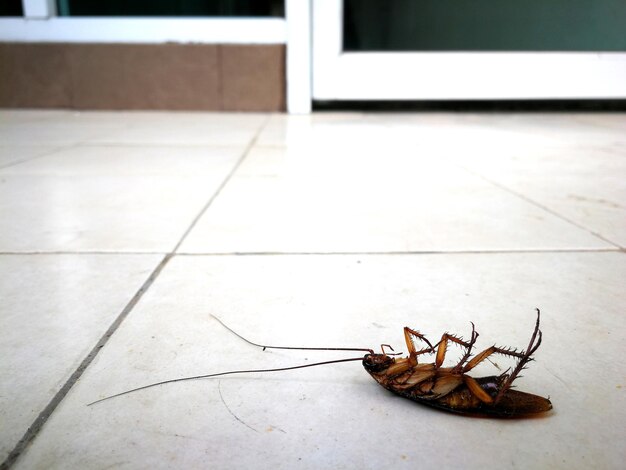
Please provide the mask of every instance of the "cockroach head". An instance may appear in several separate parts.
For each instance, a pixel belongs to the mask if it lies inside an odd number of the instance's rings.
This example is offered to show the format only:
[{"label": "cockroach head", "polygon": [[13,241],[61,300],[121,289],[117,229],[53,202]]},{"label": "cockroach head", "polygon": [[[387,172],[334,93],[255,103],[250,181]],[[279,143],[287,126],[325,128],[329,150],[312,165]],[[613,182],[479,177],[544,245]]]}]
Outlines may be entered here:
[{"label": "cockroach head", "polygon": [[363,359],[363,367],[370,373],[379,373],[384,371],[394,363],[394,358],[388,355],[384,354],[366,354]]}]

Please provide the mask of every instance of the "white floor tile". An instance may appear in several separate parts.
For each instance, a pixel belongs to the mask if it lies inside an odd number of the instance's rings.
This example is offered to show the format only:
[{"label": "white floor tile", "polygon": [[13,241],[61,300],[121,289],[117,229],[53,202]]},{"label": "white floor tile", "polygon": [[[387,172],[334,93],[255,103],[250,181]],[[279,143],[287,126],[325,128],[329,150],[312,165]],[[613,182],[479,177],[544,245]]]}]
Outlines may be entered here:
[{"label": "white floor tile", "polygon": [[20,114],[15,119],[11,114],[0,122],[0,141],[5,145],[21,145],[25,146],[34,145],[73,145],[87,141],[96,137],[110,133],[114,130],[123,128],[123,123],[112,119],[107,120],[97,119],[83,119],[69,112],[59,112],[52,114],[43,114],[39,116],[35,115],[30,119]]},{"label": "white floor tile", "polygon": [[486,151],[475,149],[455,158],[458,164],[500,185],[526,197],[621,246],[626,247],[626,144],[626,140],[623,145],[590,146],[566,145],[532,149],[504,146]]},{"label": "white floor tile", "polygon": [[63,110],[36,110],[14,109],[0,109],[0,127],[7,124],[26,123],[47,120],[53,120],[65,119],[72,112]]},{"label": "white floor tile", "polygon": [[[239,468],[249,466],[264,468],[358,468],[434,466],[452,467],[463,461],[463,468],[514,467],[518,461],[530,468],[587,467],[618,468],[626,456],[621,432],[626,407],[619,359],[624,353],[626,299],[621,281],[626,275],[624,253],[552,253],[344,256],[261,256],[175,257],[45,426],[16,468],[99,468],[122,463],[127,466]],[[525,347],[534,323],[534,307],[542,307],[543,343],[517,389],[550,396],[555,410],[544,418],[520,421],[470,419],[433,410],[391,395],[369,378],[358,362],[282,373],[246,375],[168,384],[87,407],[90,400],[163,379],[228,370],[287,366],[342,356],[351,354],[259,350],[235,337],[209,316],[213,313],[254,341],[287,345],[373,347],[388,342],[403,351],[402,326],[411,325],[435,340],[445,330],[468,335],[471,320],[481,334],[477,348],[497,344]],[[484,374],[498,372],[487,363]],[[451,360],[457,359],[457,349],[451,348]],[[495,361],[506,368],[506,358]]]},{"label": "white floor tile", "polygon": [[258,147],[251,152],[228,185],[201,219],[181,248],[181,252],[195,253],[270,252],[372,252],[606,248],[612,245],[528,202],[453,165],[433,157],[429,147],[396,145],[381,146],[313,146],[306,149],[299,147]]},{"label": "white floor tile", "polygon": [[[626,135],[618,130],[623,129],[626,117],[624,113],[608,114],[544,113],[496,113],[472,115],[467,116],[466,124],[472,125],[472,134],[481,140],[488,149],[493,144],[508,143],[511,148],[516,148],[519,144],[525,147],[536,146],[542,146],[583,145],[588,146],[626,143]],[[482,139],[489,136],[492,138]]]},{"label": "white floor tile", "polygon": [[261,128],[268,118],[267,114],[239,113],[138,113],[134,114],[126,114],[121,118],[125,125],[120,129],[91,139],[92,143],[108,143],[153,145],[157,144],[194,145],[247,145]]},{"label": "white floor tile", "polygon": [[75,370],[147,278],[160,261],[160,257],[152,255],[116,256],[93,255],[0,255],[0,377],[0,460],[4,460],[38,415]]},{"label": "white floor tile", "polygon": [[370,144],[391,146],[401,144],[412,146],[444,140],[453,133],[458,133],[467,127],[465,115],[443,114],[393,114],[339,113],[317,113],[317,114],[297,116],[273,115],[261,133],[257,141],[258,145],[269,146],[283,146],[307,148],[312,145],[332,147],[338,145],[345,147],[362,148]]},{"label": "white floor tile", "polygon": [[166,252],[172,249],[239,159],[243,151],[243,147],[129,147],[115,146],[101,147],[81,146],[0,170],[0,217],[5,223],[0,233],[0,250],[9,252],[24,251],[97,251]]},{"label": "white floor tile", "polygon": [[[0,420],[1,456],[5,457],[158,263],[163,253],[171,251],[223,182],[227,182],[174,256],[18,460],[16,468],[102,468],[112,466],[163,468],[346,468],[485,467],[572,468],[619,468],[625,457],[622,429],[626,410],[620,361],[626,352],[624,309],[625,247],[626,114],[620,113],[317,113],[307,116],[223,113],[7,111],[0,111],[0,245],[0,373]],[[498,344],[525,347],[534,323],[534,307],[541,307],[544,341],[518,389],[550,396],[556,409],[546,418],[517,422],[467,419],[438,412],[390,395],[369,378],[358,362],[275,374],[240,375],[157,387],[89,407],[85,404],[102,396],[163,379],[218,371],[293,365],[338,357],[333,352],[260,351],[225,330],[209,314],[216,314],[250,339],[277,344],[373,347],[386,342],[403,351],[402,326],[417,327],[435,341],[446,330],[468,335],[472,320],[481,334],[478,347]],[[494,366],[486,363],[475,374],[493,374]],[[456,359],[459,351],[451,346],[449,358]]]},{"label": "white floor tile", "polygon": [[5,146],[0,143],[0,169],[6,166],[26,161],[31,159],[50,154],[56,151],[60,147],[52,146],[19,146],[13,145]]}]

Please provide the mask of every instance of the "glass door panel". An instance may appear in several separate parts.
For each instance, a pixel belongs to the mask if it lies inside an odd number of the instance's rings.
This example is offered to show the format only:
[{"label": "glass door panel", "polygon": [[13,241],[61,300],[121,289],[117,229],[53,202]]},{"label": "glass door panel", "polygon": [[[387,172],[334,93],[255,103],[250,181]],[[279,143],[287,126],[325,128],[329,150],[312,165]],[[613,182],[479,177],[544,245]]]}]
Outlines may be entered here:
[{"label": "glass door panel", "polygon": [[343,19],[343,50],[347,52],[368,51],[595,51],[626,51],[626,1],[621,0],[393,0],[382,2],[378,0],[345,0]]},{"label": "glass door panel", "polygon": [[373,0],[313,0],[313,98],[320,100],[511,99],[545,99],[626,98],[626,87],[626,1],[622,0],[401,0],[377,1]]}]

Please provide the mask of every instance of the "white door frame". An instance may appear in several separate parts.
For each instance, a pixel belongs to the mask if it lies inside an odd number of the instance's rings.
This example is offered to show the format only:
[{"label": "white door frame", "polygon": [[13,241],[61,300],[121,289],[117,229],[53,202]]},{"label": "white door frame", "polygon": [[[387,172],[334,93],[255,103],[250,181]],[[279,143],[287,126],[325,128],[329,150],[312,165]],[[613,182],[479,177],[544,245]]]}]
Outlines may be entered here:
[{"label": "white door frame", "polygon": [[13,42],[68,42],[91,43],[164,43],[168,42],[212,44],[287,44],[287,108],[289,113],[309,113],[311,109],[311,0],[285,0],[286,18],[215,18],[145,17],[141,18],[129,17],[58,17],[55,0],[22,0],[24,15],[20,18],[0,18],[0,41]]},{"label": "white door frame", "polygon": [[511,99],[626,98],[626,53],[620,52],[405,52],[374,53],[362,52],[346,53],[342,52],[342,24],[343,6],[341,0],[314,0],[312,12],[313,36],[312,97],[319,100],[429,100],[474,99]]},{"label": "white door frame", "polygon": [[214,43],[235,44],[285,44],[287,40],[287,22],[285,18],[181,17],[58,17],[55,0],[22,0],[24,15],[20,18],[0,18],[0,41],[19,42],[69,42],[92,43],[143,43],[188,42],[208,44]]}]

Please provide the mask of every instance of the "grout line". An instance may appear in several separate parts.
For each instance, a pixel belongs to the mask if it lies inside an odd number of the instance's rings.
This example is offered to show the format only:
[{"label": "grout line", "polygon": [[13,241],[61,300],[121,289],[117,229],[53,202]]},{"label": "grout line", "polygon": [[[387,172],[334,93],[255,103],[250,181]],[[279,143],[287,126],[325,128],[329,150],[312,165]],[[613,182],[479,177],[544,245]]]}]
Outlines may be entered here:
[{"label": "grout line", "polygon": [[118,316],[74,372],[64,384],[57,392],[52,399],[27,430],[23,436],[6,458],[0,465],[0,470],[8,469],[20,456],[37,435],[58,406],[85,371],[118,328],[149,288],[172,257],[172,254],[168,254],[161,261]]},{"label": "grout line", "polygon": [[496,249],[458,250],[418,250],[396,251],[273,251],[193,252],[173,252],[169,253],[159,252],[111,252],[89,251],[27,251],[23,252],[15,251],[0,252],[0,256],[31,256],[50,255],[103,256],[152,256],[159,255],[164,256],[168,254],[179,256],[290,256],[314,255],[319,256],[344,256],[357,255],[364,256],[405,255],[409,256],[422,255],[488,254],[544,253],[592,253],[615,252],[626,252],[626,248],[615,247],[617,248],[567,248],[543,249],[539,248],[519,249]]},{"label": "grout line", "polygon": [[8,163],[0,166],[0,170],[13,167],[24,163],[43,158],[56,154],[67,149],[70,149],[78,146],[78,144],[69,144],[67,145],[61,145],[45,152],[43,154],[37,155],[20,160]]},{"label": "grout line", "polygon": [[256,143],[260,135],[267,125],[271,118],[270,114],[260,126],[255,134],[243,151],[241,156],[231,170],[226,176],[220,185],[199,212],[173,249],[171,253],[176,253],[179,248],[196,225],[201,218],[221,193],[224,188],[230,181],[236,172],[245,160]]},{"label": "grout line", "polygon": [[164,256],[170,253],[165,252],[153,252],[115,251],[110,252],[106,251],[63,251],[0,251],[0,256],[5,255],[23,255],[27,256],[38,255],[113,255],[120,256],[129,255],[133,256],[142,255],[150,256],[159,255]]},{"label": "grout line", "polygon": [[0,470],[4,470],[10,468],[35,438],[50,417],[72,388],[109,340],[145,293],[151,286],[168,263],[174,256],[176,251],[196,224],[225,186],[248,155],[269,120],[269,115],[247,145],[240,158],[211,197],[191,223],[172,250],[166,254],[115,320],[73,373],[55,395],[27,430],[4,461],[0,465]]},{"label": "grout line", "polygon": [[493,254],[516,254],[535,253],[539,254],[562,253],[601,253],[626,252],[626,249],[616,248],[566,248],[562,249],[528,249],[474,250],[446,250],[400,251],[329,251],[325,252],[309,251],[302,251],[282,252],[278,251],[220,252],[182,252],[176,253],[176,256],[214,256],[218,257],[223,256],[387,256],[400,256],[405,255],[409,256],[424,255]]},{"label": "grout line", "polygon": [[485,176],[459,164],[456,164],[458,167],[471,174],[482,179],[487,182],[545,211],[578,228],[587,232],[620,250],[624,247],[596,232],[580,224],[552,209],[534,200],[523,194],[512,189]]}]

